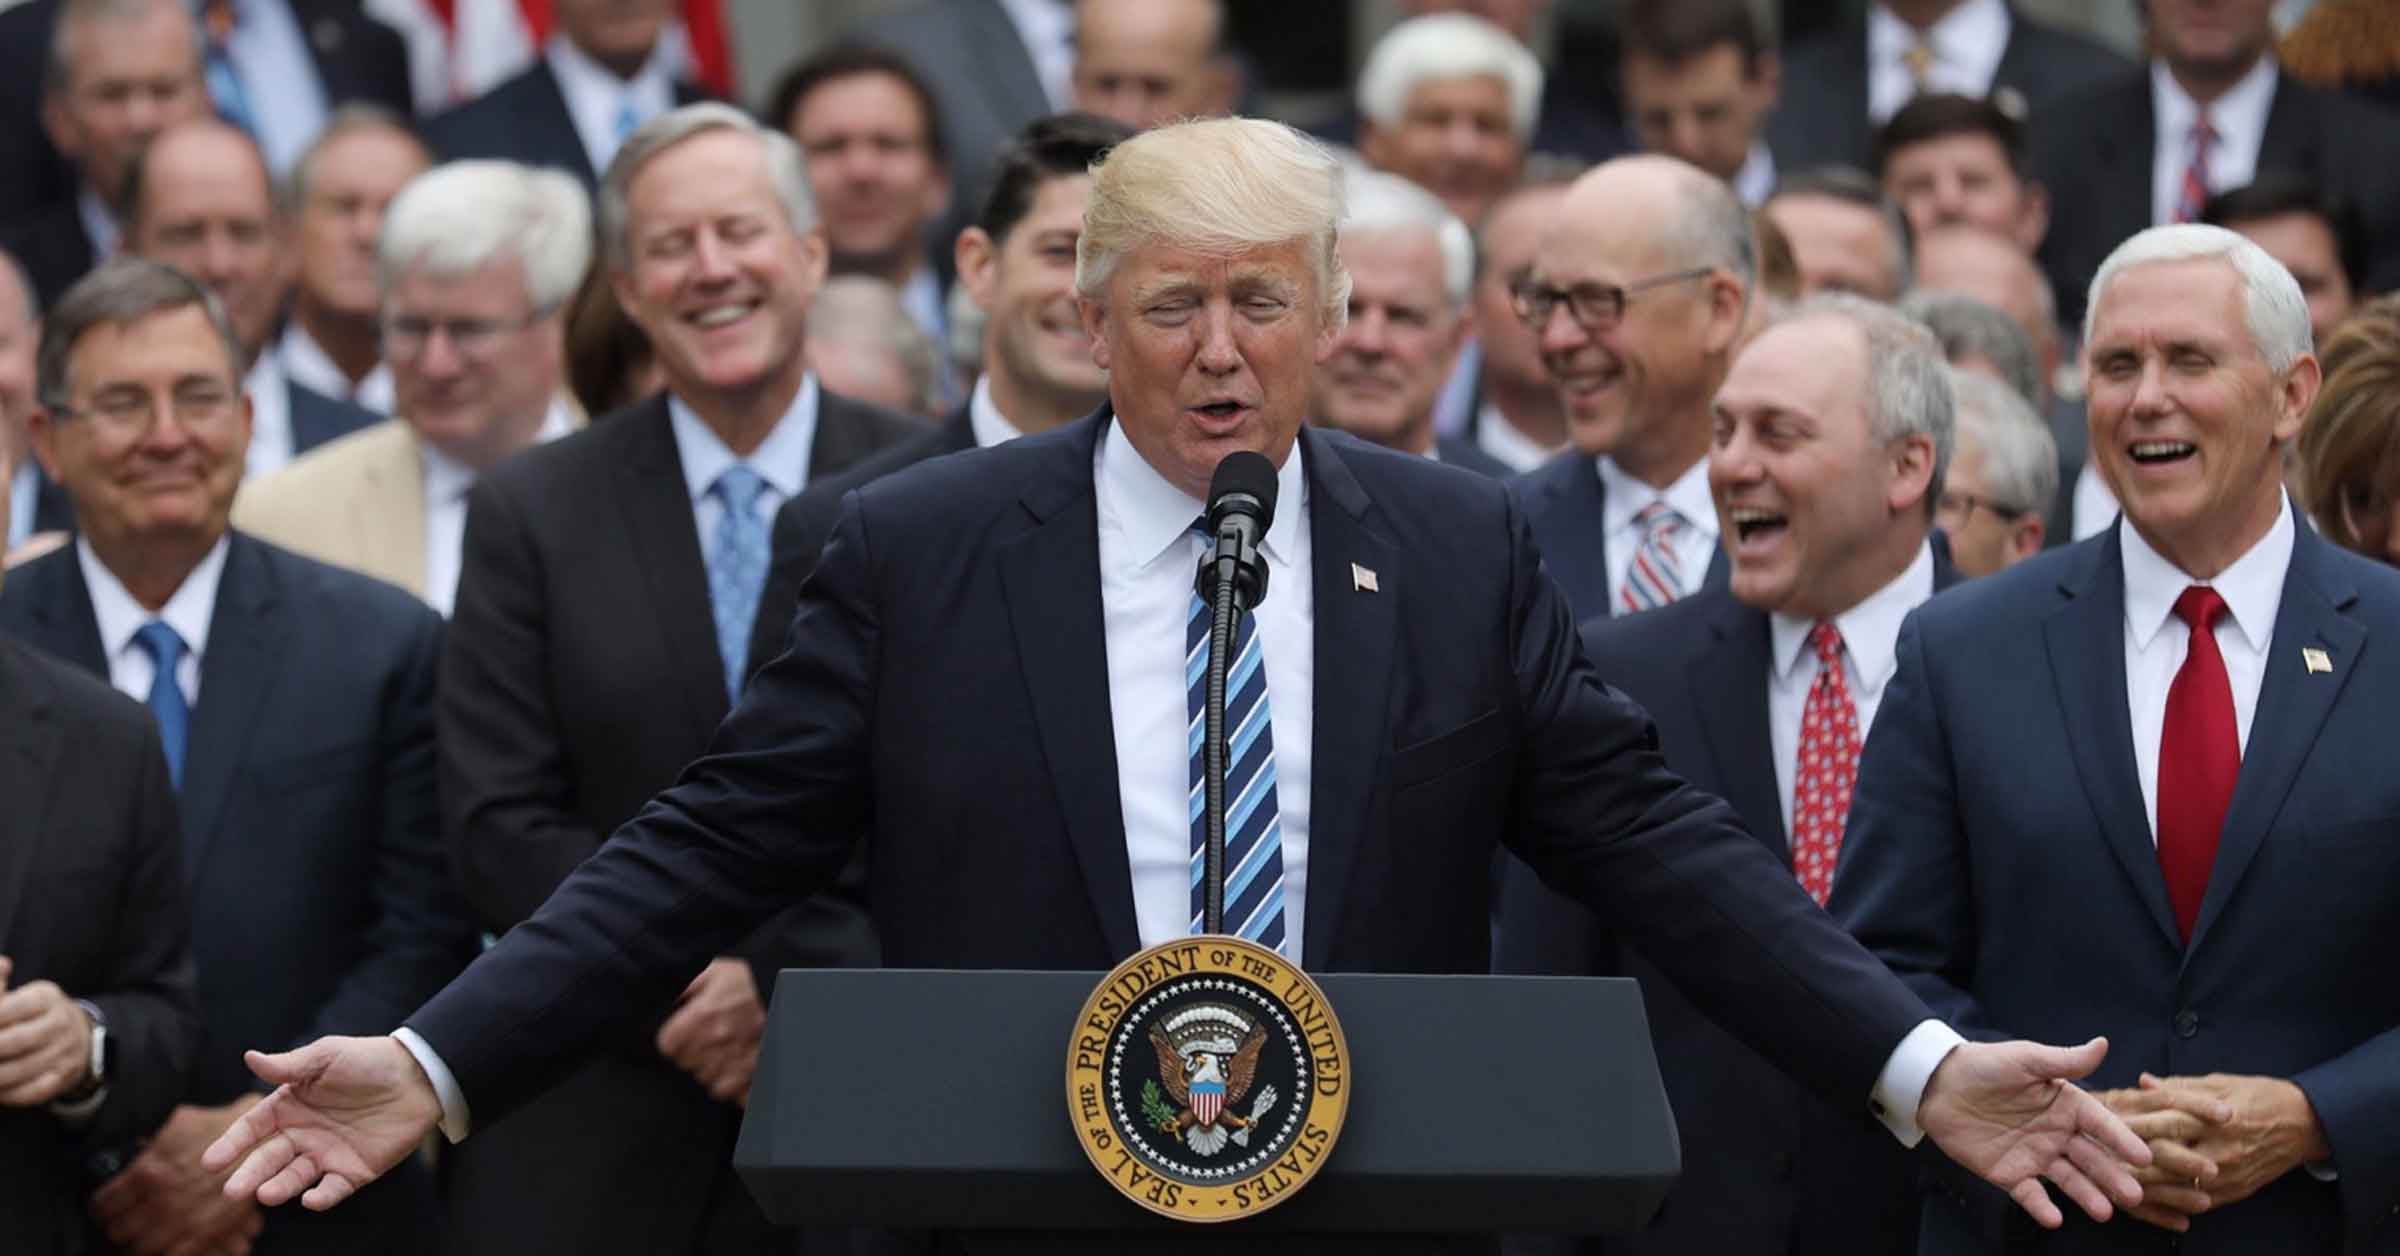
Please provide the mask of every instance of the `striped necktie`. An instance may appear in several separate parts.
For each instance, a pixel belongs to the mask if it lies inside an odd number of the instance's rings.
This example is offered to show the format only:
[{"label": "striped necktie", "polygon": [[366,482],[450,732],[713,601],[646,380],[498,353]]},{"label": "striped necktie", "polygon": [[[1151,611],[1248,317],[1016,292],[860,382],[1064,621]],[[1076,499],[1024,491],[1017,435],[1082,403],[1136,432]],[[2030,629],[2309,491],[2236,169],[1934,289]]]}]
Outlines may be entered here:
[{"label": "striped necktie", "polygon": [[[1284,944],[1283,869],[1272,730],[1262,653],[1254,616],[1244,611],[1236,616],[1232,644],[1233,664],[1227,675],[1225,723],[1228,767],[1226,775],[1224,931],[1278,951]],[[1186,619],[1187,745],[1189,766],[1190,868],[1192,931],[1202,930],[1206,892],[1205,717],[1211,618],[1207,604],[1195,593]]]},{"label": "striped necktie", "polygon": [[1654,500],[1639,511],[1633,521],[1641,536],[1620,590],[1618,614],[1631,613],[1667,605],[1684,595],[1684,578],[1673,546],[1683,527],[1683,520],[1665,500]]},{"label": "striped necktie", "polygon": [[2209,196],[2208,165],[2211,153],[2218,136],[2204,114],[2195,123],[2189,133],[2190,158],[2180,180],[2173,222],[2184,223],[2199,221]]}]

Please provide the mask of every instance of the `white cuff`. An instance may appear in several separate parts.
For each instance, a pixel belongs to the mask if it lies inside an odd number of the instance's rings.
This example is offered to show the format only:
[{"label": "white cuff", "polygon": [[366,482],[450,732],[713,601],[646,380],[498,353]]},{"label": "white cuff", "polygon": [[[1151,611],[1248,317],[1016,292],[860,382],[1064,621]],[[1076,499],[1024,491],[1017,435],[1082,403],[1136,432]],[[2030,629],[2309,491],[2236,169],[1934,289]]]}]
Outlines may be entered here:
[{"label": "white cuff", "polygon": [[442,1111],[440,1129],[448,1141],[455,1144],[464,1140],[469,1133],[470,1117],[467,1101],[454,1076],[430,1044],[412,1029],[402,1026],[390,1034],[416,1061],[435,1089]]},{"label": "white cuff", "polygon": [[1915,1147],[1925,1134],[1918,1122],[1919,1105],[1933,1072],[1952,1050],[1966,1041],[1960,1034],[1936,1018],[1922,1021],[1905,1037],[1888,1058],[1871,1092],[1870,1105],[1874,1114],[1905,1147]]},{"label": "white cuff", "polygon": [[2302,1166],[2312,1177],[2321,1182],[2334,1183],[2340,1180],[2338,1169],[2331,1160],[2307,1163]]}]

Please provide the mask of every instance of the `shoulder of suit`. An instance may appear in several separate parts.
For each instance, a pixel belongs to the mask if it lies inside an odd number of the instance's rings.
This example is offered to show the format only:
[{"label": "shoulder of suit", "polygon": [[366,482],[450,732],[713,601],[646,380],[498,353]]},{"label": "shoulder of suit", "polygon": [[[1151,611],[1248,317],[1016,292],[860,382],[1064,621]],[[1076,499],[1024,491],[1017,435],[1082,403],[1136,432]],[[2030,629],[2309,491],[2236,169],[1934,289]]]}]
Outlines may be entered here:
[{"label": "shoulder of suit", "polygon": [[0,585],[0,620],[5,620],[59,594],[70,577],[75,575],[75,546],[70,543],[60,545],[9,569]]},{"label": "shoulder of suit", "polygon": [[600,475],[612,474],[640,454],[640,446],[662,444],[671,454],[675,448],[671,422],[663,397],[653,397],[594,418],[581,428],[514,453],[480,475],[474,491],[507,494],[543,491],[543,487],[558,481],[581,483]]},{"label": "shoulder of suit", "polygon": [[1710,587],[1657,609],[1622,616],[1600,615],[1583,620],[1578,632],[1587,654],[1596,661],[1604,657],[1616,660],[1653,660],[1682,655],[1708,642],[1709,625],[1739,606],[1730,592],[1720,587]]},{"label": "shoulder of suit", "polygon": [[2105,531],[2082,541],[2047,550],[1996,574],[1959,581],[1919,606],[1911,615],[1920,623],[1919,631],[1947,637],[1956,634],[2017,636],[2036,626],[2069,600],[2061,586],[2072,582],[2101,555],[2100,547],[2117,544],[2114,531]]},{"label": "shoulder of suit", "polygon": [[547,62],[537,53],[527,67],[478,95],[449,107],[424,120],[419,126],[423,134],[440,151],[450,151],[444,141],[455,143],[472,142],[475,125],[493,120],[494,116],[513,111],[541,77],[548,75]]},{"label": "shoulder of suit", "polygon": [[136,742],[153,726],[149,710],[99,677],[14,639],[0,635],[0,677],[16,702],[29,702],[47,709],[69,734],[96,732]]},{"label": "shoulder of suit", "polygon": [[343,504],[342,491],[377,466],[411,469],[419,467],[411,430],[400,419],[388,419],[327,442],[303,454],[273,472],[243,484],[234,505],[235,516],[296,515],[314,517]]},{"label": "shoulder of suit", "polygon": [[244,532],[236,534],[272,570],[288,596],[287,603],[304,608],[296,622],[334,626],[337,637],[352,637],[361,633],[440,626],[440,616],[415,595],[381,580],[294,552],[264,538]]}]

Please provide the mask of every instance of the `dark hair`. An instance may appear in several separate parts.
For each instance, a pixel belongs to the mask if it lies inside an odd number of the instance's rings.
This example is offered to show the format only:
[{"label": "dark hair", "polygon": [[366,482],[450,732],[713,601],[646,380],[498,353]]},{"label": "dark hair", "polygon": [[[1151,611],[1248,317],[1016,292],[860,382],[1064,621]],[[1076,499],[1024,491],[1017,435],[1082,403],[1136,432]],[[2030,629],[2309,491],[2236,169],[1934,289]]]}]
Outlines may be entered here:
[{"label": "dark hair", "polygon": [[2252,183],[2218,193],[2206,200],[2200,220],[2211,225],[2230,227],[2236,223],[2295,213],[2310,214],[2324,222],[2335,241],[2339,264],[2354,290],[2360,289],[2364,270],[2364,234],[2352,205],[2308,175],[2279,170],[2260,173]]},{"label": "dark hair", "polygon": [[643,399],[629,394],[627,383],[635,369],[655,361],[655,350],[647,334],[624,312],[616,297],[604,262],[595,261],[568,305],[565,332],[566,363],[569,389],[591,418],[599,418]]},{"label": "dark hair", "polygon": [[1672,64],[1686,61],[1729,43],[1739,51],[1746,71],[1753,67],[1762,53],[1770,51],[1770,40],[1748,0],[1629,0],[1624,9],[1621,26],[1623,56],[1640,56]]},{"label": "dark hair", "polygon": [[1897,243],[1899,267],[1898,283],[1902,292],[1914,285],[1914,234],[1906,218],[1875,178],[1852,166],[1836,164],[1813,167],[1778,179],[1768,202],[1791,196],[1812,196],[1842,201],[1880,214]]},{"label": "dark hair", "polygon": [[918,70],[900,55],[880,47],[857,43],[837,44],[799,62],[786,71],[770,95],[766,115],[769,126],[788,131],[794,115],[805,98],[819,88],[835,81],[876,74],[897,80],[918,103],[928,152],[937,165],[948,165],[948,155],[935,96]]},{"label": "dark hair", "polygon": [[1948,93],[1930,93],[1917,95],[1898,111],[1875,134],[1872,150],[1873,169],[1880,175],[1887,173],[1892,158],[1901,148],[1955,135],[1985,135],[1999,146],[2012,172],[2021,180],[2029,177],[2030,166],[2023,122],[1989,99]]},{"label": "dark hair", "polygon": [[1121,122],[1087,113],[1071,112],[1038,117],[999,153],[994,168],[992,187],[975,222],[995,243],[1002,242],[1027,215],[1044,182],[1086,173],[1120,143],[1137,132]]},{"label": "dark hair", "polygon": [[44,319],[36,360],[37,396],[43,408],[55,411],[68,407],[67,369],[75,344],[94,327],[104,324],[123,327],[155,315],[194,306],[201,308],[225,352],[228,381],[239,388],[244,371],[239,340],[220,303],[198,280],[171,265],[122,255],[97,267],[68,288]]}]

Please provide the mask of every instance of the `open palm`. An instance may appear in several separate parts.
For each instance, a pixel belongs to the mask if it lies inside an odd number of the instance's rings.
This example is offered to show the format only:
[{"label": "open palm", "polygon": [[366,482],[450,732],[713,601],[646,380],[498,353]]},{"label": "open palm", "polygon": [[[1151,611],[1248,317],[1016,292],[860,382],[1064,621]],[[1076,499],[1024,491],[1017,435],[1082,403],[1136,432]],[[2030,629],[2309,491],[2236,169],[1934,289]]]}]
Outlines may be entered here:
[{"label": "open palm", "polygon": [[255,1074],[278,1087],[234,1122],[203,1154],[202,1166],[214,1173],[240,1163],[225,1185],[226,1194],[273,1207],[297,1197],[312,1211],[329,1209],[406,1158],[439,1122],[442,1110],[432,1086],[409,1053],[395,1039],[327,1037],[281,1055],[246,1052],[245,1061]]},{"label": "open palm", "polygon": [[2026,1042],[1961,1044],[1943,1061],[1928,1081],[1920,1107],[1919,1125],[1957,1163],[2003,1189],[2040,1224],[2054,1229],[2065,1220],[2042,1186],[2043,1179],[2055,1184],[2096,1221],[2107,1221],[2115,1208],[2138,1205],[2142,1193],[2128,1166],[2149,1163],[2148,1146],[2095,1098],[2072,1083],[2097,1069],[2106,1052],[2106,1040],[2096,1039],[2076,1048],[2057,1048]]}]

